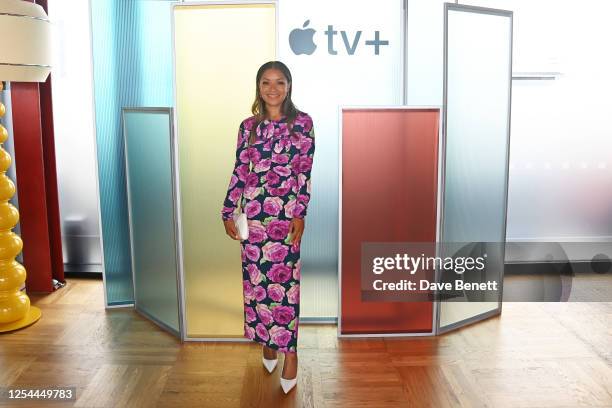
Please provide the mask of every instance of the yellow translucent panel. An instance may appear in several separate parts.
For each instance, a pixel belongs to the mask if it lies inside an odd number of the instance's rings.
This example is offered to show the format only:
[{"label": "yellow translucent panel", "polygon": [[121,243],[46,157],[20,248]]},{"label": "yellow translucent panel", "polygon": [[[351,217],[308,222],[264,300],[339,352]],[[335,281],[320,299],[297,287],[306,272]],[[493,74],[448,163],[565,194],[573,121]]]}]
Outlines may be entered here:
[{"label": "yellow translucent panel", "polygon": [[[271,4],[239,5],[181,5],[174,8],[176,90],[182,220],[183,256],[187,334],[188,338],[223,337],[242,337],[244,320],[240,244],[226,236],[221,217],[221,211],[234,163],[238,130],[241,121],[251,115],[250,109],[255,95],[255,78],[257,70],[263,63],[275,59],[276,41],[275,5]],[[168,86],[162,83],[155,86]]]}]

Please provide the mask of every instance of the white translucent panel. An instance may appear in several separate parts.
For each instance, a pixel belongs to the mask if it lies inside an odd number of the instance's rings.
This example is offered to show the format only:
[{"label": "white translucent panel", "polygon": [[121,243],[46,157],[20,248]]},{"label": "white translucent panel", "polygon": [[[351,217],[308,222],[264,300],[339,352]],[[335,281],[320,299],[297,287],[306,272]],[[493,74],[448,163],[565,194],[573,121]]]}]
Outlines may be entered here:
[{"label": "white translucent panel", "polygon": [[[403,91],[402,52],[403,0],[393,0],[375,3],[363,0],[280,0],[279,5],[279,59],[288,65],[294,78],[292,98],[297,107],[312,116],[317,134],[317,148],[312,171],[312,196],[302,244],[303,270],[301,288],[301,314],[307,319],[319,319],[337,316],[338,294],[338,175],[339,105],[401,105]],[[376,40],[376,31],[379,41],[388,41],[386,45],[379,44],[377,55],[375,45],[365,43]],[[310,33],[315,47],[310,45]]]},{"label": "white translucent panel", "polygon": [[100,272],[102,261],[100,235],[98,193],[96,178],[95,137],[94,122],[91,35],[89,3],[64,0],[49,1],[49,17],[53,22],[54,34],[52,38],[53,68],[52,76],[53,118],[57,175],[61,221],[63,258],[65,264],[80,265],[81,271],[84,265],[95,265]]},{"label": "white translucent panel", "polygon": [[508,145],[510,51],[511,19],[505,16],[449,10],[448,23],[448,55],[445,194],[443,235],[445,241],[466,242],[500,242],[504,240],[504,229],[506,201],[506,168]]},{"label": "white translucent panel", "polygon": [[411,105],[443,105],[443,61],[444,7],[445,0],[407,0],[408,11],[407,9],[406,80],[406,104]]},{"label": "white translucent panel", "polygon": [[[455,256],[456,251],[469,251],[469,256],[486,258],[486,269],[477,276],[465,276],[463,279],[481,282],[496,281],[501,285],[503,274],[503,243],[505,239],[510,108],[512,23],[511,14],[469,9],[449,6],[447,17],[446,50],[446,85],[445,89],[446,107],[445,157],[442,230],[442,241],[455,243],[444,247],[443,256]],[[447,328],[469,319],[476,319],[499,308],[499,293],[488,291],[472,298],[468,294],[440,303],[440,325]]]}]

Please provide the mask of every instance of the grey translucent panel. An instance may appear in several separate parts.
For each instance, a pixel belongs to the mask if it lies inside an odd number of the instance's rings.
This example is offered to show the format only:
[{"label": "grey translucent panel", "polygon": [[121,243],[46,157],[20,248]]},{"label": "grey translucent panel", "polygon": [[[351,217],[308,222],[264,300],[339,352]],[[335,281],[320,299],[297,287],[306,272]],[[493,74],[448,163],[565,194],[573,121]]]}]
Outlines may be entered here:
[{"label": "grey translucent panel", "polygon": [[143,109],[141,110],[123,109],[123,126],[124,130],[129,221],[135,303],[136,308],[163,326],[178,334],[179,330],[178,265],[177,258],[177,240],[175,232],[175,219],[173,161],[172,109],[168,108],[160,109]]},{"label": "grey translucent panel", "polygon": [[449,0],[408,0],[407,4],[406,45],[406,104],[415,106],[442,105],[443,101],[443,56],[444,32],[441,28],[444,22],[444,2]]},{"label": "grey translucent panel", "polygon": [[[303,1],[281,0],[278,7],[279,57],[291,70],[293,80],[292,99],[298,108],[312,115],[317,134],[324,135],[317,140],[317,151],[312,170],[312,192],[301,249],[302,263],[300,321],[334,321],[338,313],[338,223],[339,179],[338,164],[340,129],[339,106],[394,106],[403,104],[403,6],[406,1],[396,0],[373,2],[369,0],[313,0]],[[302,28],[308,18],[307,29],[315,29],[313,41],[316,46],[311,55],[302,54],[298,48],[308,43],[299,41],[293,31]],[[377,35],[380,40],[389,42],[378,47],[372,44]],[[328,26],[333,27],[327,35]]]},{"label": "grey translucent panel", "polygon": [[[511,12],[450,4],[446,4],[445,45],[445,149],[442,232],[441,241],[446,243],[442,256],[449,256],[462,252],[477,257],[487,255],[486,268],[479,281],[496,280],[501,286],[503,274],[503,244],[505,237],[509,136],[511,73],[512,21]],[[498,310],[501,291],[495,293],[473,299],[462,297],[441,302],[439,323],[442,328],[455,325],[464,320],[471,321],[484,314]]]}]

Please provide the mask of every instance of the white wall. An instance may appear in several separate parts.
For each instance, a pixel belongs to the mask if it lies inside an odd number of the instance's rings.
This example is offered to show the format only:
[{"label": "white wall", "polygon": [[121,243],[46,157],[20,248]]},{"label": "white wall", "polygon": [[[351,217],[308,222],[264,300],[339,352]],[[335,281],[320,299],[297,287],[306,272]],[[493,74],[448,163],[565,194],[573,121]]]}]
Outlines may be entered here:
[{"label": "white wall", "polygon": [[[575,260],[590,260],[597,252],[612,255],[612,178],[612,121],[608,120],[612,106],[609,96],[612,92],[612,56],[607,50],[607,39],[612,38],[612,26],[607,23],[612,12],[612,3],[604,0],[587,0],[579,3],[548,0],[472,0],[459,3],[514,11],[513,71],[515,76],[542,73],[561,73],[553,76],[554,80],[514,80],[512,94],[511,143],[507,235],[508,241],[586,242],[581,246],[568,246],[566,257]],[[407,102],[412,105],[442,103],[443,19],[443,1],[408,0],[407,81]],[[547,260],[547,252],[539,249],[524,259],[525,253],[510,251],[506,260]],[[605,244],[596,246],[595,241]]]}]

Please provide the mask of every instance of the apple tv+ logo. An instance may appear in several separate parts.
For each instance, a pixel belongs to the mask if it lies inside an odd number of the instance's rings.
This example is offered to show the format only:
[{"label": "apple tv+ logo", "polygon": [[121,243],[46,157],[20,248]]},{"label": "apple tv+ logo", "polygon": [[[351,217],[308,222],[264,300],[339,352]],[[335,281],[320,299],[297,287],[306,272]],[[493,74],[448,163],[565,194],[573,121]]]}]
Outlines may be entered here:
[{"label": "apple tv+ logo", "polygon": [[[306,20],[303,24],[302,28],[297,28],[291,31],[289,37],[289,45],[294,54],[299,55],[303,54],[308,55],[312,55],[315,51],[317,47],[314,41],[314,37],[316,30],[312,28],[307,28],[311,20]],[[341,29],[340,33],[344,47],[348,55],[354,55],[359,45],[359,41],[362,34],[361,30],[357,31],[351,39],[349,39],[347,32]],[[327,36],[328,54],[333,55],[338,55],[338,51],[335,48],[335,36],[338,34],[333,25],[328,25],[327,30],[323,33]],[[372,46],[374,51],[374,55],[379,55],[381,46],[389,46],[389,40],[380,40],[380,31],[376,30],[373,39],[364,41],[366,46]]]}]

